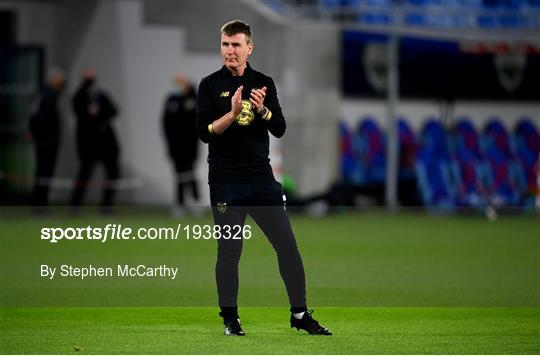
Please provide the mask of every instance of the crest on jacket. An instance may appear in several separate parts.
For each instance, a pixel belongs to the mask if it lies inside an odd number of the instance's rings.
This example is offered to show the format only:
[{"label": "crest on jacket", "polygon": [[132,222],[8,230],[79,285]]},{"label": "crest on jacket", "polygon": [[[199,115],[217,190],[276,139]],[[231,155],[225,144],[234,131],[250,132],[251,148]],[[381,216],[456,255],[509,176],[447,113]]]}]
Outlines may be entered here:
[{"label": "crest on jacket", "polygon": [[242,100],[242,109],[241,111],[236,118],[236,122],[240,125],[242,126],[246,126],[250,124],[254,119],[254,113],[252,109],[252,105],[250,101],[248,100]]}]

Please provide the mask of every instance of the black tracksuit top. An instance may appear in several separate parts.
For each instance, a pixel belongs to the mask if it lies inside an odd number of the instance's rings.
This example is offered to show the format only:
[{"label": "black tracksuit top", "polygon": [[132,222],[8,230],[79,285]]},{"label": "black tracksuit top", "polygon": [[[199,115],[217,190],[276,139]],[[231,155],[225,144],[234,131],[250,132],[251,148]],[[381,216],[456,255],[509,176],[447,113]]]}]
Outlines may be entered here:
[{"label": "black tracksuit top", "polygon": [[[208,161],[209,165],[209,183],[243,183],[267,181],[274,181],[269,158],[269,139],[268,132],[278,138],[284,135],[286,125],[279,102],[275,85],[271,78],[253,69],[248,63],[243,76],[235,76],[224,66],[219,70],[202,79],[199,86],[197,101],[197,128],[200,139],[209,145]],[[221,134],[211,134],[207,126],[231,110],[231,99],[239,85],[243,85],[242,97],[245,107],[240,115],[244,114],[254,119],[249,123],[236,120]],[[264,104],[272,113],[270,120],[266,121],[261,118],[254,108],[249,109],[249,105],[244,101],[249,101],[250,93],[253,88],[261,88],[267,86]]]}]

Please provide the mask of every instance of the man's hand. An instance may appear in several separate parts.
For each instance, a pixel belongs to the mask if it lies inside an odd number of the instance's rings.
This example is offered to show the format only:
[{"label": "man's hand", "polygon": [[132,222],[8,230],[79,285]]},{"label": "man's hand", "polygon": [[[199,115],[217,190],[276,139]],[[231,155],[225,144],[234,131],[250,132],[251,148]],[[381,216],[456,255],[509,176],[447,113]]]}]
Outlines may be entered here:
[{"label": "man's hand", "polygon": [[236,118],[240,113],[242,109],[242,94],[243,86],[239,86],[231,99],[231,111],[225,114],[218,119],[213,121],[208,127],[209,132],[212,134],[221,134],[234,122]]},{"label": "man's hand", "polygon": [[255,108],[257,112],[257,113],[261,113],[264,107],[264,101],[266,94],[267,87],[265,85],[263,88],[259,89],[252,89],[251,93],[250,94],[250,101]]},{"label": "man's hand", "polygon": [[91,103],[88,107],[88,111],[91,117],[97,117],[100,111],[100,108],[98,104],[96,103]]},{"label": "man's hand", "polygon": [[239,113],[240,115],[240,113],[242,109],[242,94],[243,86],[240,86],[236,91],[231,100],[231,114],[232,112],[234,118],[236,118]]}]

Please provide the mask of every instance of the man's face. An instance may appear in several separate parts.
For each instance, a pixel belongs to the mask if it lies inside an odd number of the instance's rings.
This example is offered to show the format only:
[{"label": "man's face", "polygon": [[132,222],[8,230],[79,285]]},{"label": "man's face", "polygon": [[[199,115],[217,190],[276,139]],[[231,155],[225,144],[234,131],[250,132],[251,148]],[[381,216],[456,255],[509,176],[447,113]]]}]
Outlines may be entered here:
[{"label": "man's face", "polygon": [[55,74],[51,79],[51,86],[55,91],[60,92],[63,90],[65,82],[65,78],[63,74]]},{"label": "man's face", "polygon": [[221,53],[225,66],[230,69],[234,69],[243,67],[246,64],[248,56],[252,53],[253,45],[252,43],[247,43],[245,35],[246,34],[240,33],[232,36],[228,36],[224,34],[221,35]]},{"label": "man's face", "polygon": [[83,69],[82,76],[84,80],[94,80],[96,76],[96,73],[94,69],[90,67],[87,67]]}]

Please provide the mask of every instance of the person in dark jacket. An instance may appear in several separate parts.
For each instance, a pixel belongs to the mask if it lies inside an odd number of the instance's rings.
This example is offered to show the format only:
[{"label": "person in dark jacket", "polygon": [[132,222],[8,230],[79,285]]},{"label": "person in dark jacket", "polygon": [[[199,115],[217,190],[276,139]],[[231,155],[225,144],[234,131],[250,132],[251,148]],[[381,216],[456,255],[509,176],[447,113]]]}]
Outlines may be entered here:
[{"label": "person in dark jacket", "polygon": [[274,81],[269,77],[251,67],[247,60],[253,49],[252,35],[250,26],[236,19],[224,25],[221,30],[221,54],[224,64],[222,68],[202,79],[198,90],[197,109],[197,127],[200,139],[209,145],[208,153],[210,197],[215,225],[213,230],[220,233],[215,235],[218,244],[217,259],[215,270],[218,295],[218,302],[225,327],[225,335],[238,336],[245,335],[240,323],[237,302],[239,283],[238,268],[243,244],[242,239],[232,239],[229,232],[236,227],[243,227],[249,214],[266,236],[276,252],[280,273],[285,285],[291,307],[290,326],[318,335],[331,335],[330,331],[318,323],[307,309],[305,275],[302,260],[285,206],[282,186],[275,180],[269,160],[269,134],[279,138],[285,133],[286,123],[280,106]]},{"label": "person in dark jacket", "polygon": [[199,142],[196,127],[196,94],[193,86],[187,78],[181,74],[177,74],[174,78],[175,89],[167,98],[165,102],[162,122],[168,150],[168,154],[174,166],[176,186],[176,203],[173,207],[172,214],[176,217],[183,215],[185,203],[185,192],[189,189],[194,200],[199,200],[199,192],[194,170],[194,165],[197,158],[198,148]]},{"label": "person in dark jacket", "polygon": [[35,213],[46,212],[46,208],[49,204],[49,193],[56,164],[58,151],[60,143],[61,129],[61,114],[58,107],[58,99],[64,87],[65,77],[62,71],[54,69],[51,73],[50,77],[46,86],[40,96],[30,119],[29,128],[29,135],[34,144],[36,159],[36,169],[31,201]]},{"label": "person in dark jacket", "polygon": [[71,206],[76,207],[81,206],[93,170],[97,163],[103,163],[106,172],[107,180],[104,187],[103,196],[101,204],[103,212],[108,212],[113,203],[116,182],[119,177],[119,145],[112,124],[112,119],[118,115],[118,109],[105,91],[96,88],[96,74],[94,69],[88,67],[83,70],[83,79],[73,98],[73,107],[77,122],[76,129],[77,147],[80,165],[71,200]]}]

